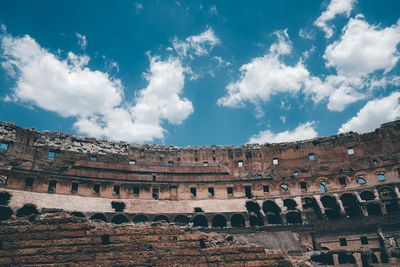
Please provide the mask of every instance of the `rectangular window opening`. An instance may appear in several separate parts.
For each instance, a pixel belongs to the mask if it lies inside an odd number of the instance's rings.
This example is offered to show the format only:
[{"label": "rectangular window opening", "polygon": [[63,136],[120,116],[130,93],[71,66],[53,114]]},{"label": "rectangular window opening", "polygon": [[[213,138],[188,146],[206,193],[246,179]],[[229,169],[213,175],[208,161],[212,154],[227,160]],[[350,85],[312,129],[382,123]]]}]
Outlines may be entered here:
[{"label": "rectangular window opening", "polygon": [[227,187],[227,193],[229,196],[233,196],[233,187]]},{"label": "rectangular window opening", "polygon": [[269,193],[270,191],[269,185],[264,185],[263,188],[263,192],[265,193]]},{"label": "rectangular window opening", "polygon": [[245,189],[245,195],[247,199],[253,198],[252,197],[251,186],[246,186],[244,187]]},{"label": "rectangular window opening", "polygon": [[90,159],[90,161],[97,161],[97,157],[95,156],[91,156]]},{"label": "rectangular window opening", "polygon": [[365,184],[366,182],[366,180],[364,176],[358,176],[358,183],[361,184]]},{"label": "rectangular window opening", "polygon": [[347,185],[346,178],[344,177],[340,177],[339,180],[339,184],[342,186],[346,186]]},{"label": "rectangular window opening", "polygon": [[79,183],[75,182],[74,181],[71,185],[71,192],[73,193],[78,192]]},{"label": "rectangular window opening", "polygon": [[136,165],[136,160],[130,160],[129,163],[131,165]]},{"label": "rectangular window opening", "polygon": [[293,174],[294,177],[298,177],[299,176],[299,172],[295,171]]},{"label": "rectangular window opening", "polygon": [[214,188],[208,188],[208,196],[210,197],[214,197]]},{"label": "rectangular window opening", "polygon": [[119,195],[120,193],[120,186],[116,185],[114,185],[113,194],[115,195]]},{"label": "rectangular window opening", "polygon": [[157,188],[153,188],[152,195],[152,199],[154,200],[158,200],[159,198],[159,189]]},{"label": "rectangular window opening", "polygon": [[34,182],[34,179],[32,178],[26,178],[25,185],[27,187],[32,187]]},{"label": "rectangular window opening", "polygon": [[346,238],[341,238],[339,239],[340,245],[341,246],[347,246],[347,242]]},{"label": "rectangular window opening", "polygon": [[368,244],[368,238],[366,236],[362,236],[360,237],[361,243],[362,244]]},{"label": "rectangular window opening", "polygon": [[273,165],[275,166],[279,165],[279,161],[278,158],[274,158],[273,161]]},{"label": "rectangular window opening", "polygon": [[192,197],[196,197],[197,194],[196,189],[197,188],[190,188],[190,196]]},{"label": "rectangular window opening", "polygon": [[208,162],[203,162],[203,166],[207,167],[208,166],[209,166]]},{"label": "rectangular window opening", "polygon": [[238,167],[241,168],[243,167],[243,161],[238,161]]},{"label": "rectangular window opening", "polygon": [[53,180],[50,180],[48,186],[48,193],[55,193],[56,191],[56,187],[57,181]]},{"label": "rectangular window opening", "polygon": [[51,151],[49,151],[48,154],[48,158],[50,159],[54,159],[55,157],[55,152]]},{"label": "rectangular window opening", "polygon": [[136,196],[140,195],[139,194],[139,187],[138,186],[134,186],[133,189],[133,194]]},{"label": "rectangular window opening", "polygon": [[100,185],[98,184],[94,184],[93,187],[92,192],[96,194],[99,194],[100,190]]},{"label": "rectangular window opening", "polygon": [[309,159],[310,161],[314,161],[315,159],[315,154],[309,154]]},{"label": "rectangular window opening", "polygon": [[354,155],[354,149],[351,147],[347,149],[348,153],[348,155]]},{"label": "rectangular window opening", "polygon": [[377,177],[378,181],[385,181],[386,179],[384,173],[377,173]]},{"label": "rectangular window opening", "polygon": [[174,166],[174,163],[171,161],[169,161],[168,164],[168,166]]},{"label": "rectangular window opening", "polygon": [[300,182],[300,186],[301,190],[307,190],[307,183],[305,182]]}]

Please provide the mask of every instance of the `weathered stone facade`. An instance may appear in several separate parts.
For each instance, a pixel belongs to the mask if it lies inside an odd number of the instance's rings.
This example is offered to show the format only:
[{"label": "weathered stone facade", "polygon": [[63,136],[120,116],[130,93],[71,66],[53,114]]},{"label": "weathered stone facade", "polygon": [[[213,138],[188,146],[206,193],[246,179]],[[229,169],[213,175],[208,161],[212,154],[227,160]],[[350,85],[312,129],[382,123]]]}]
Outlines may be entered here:
[{"label": "weathered stone facade", "polygon": [[316,263],[335,264],[356,262],[360,265],[377,264],[395,264],[399,239],[400,132],[400,120],[383,125],[373,132],[364,134],[349,133],[297,142],[259,145],[192,147],[181,148],[173,146],[151,145],[131,145],[123,142],[115,143],[103,140],[50,132],[39,132],[33,129],[25,129],[6,122],[0,124],[0,175],[2,179],[1,190],[11,195],[9,207],[15,212],[26,204],[33,204],[38,210],[59,209],[81,216],[117,223],[166,220],[201,227],[202,231],[216,231],[229,233],[239,240],[288,251],[293,254],[308,253]]}]

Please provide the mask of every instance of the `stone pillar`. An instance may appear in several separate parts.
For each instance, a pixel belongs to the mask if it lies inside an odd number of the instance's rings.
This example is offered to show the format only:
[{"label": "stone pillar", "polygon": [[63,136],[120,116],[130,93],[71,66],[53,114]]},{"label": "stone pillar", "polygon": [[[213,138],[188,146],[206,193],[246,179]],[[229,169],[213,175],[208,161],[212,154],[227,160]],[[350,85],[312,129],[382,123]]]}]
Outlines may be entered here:
[{"label": "stone pillar", "polygon": [[377,258],[378,263],[381,263],[381,252],[379,251],[378,251],[374,252],[374,253]]},{"label": "stone pillar", "polygon": [[284,206],[283,201],[281,198],[277,198],[276,200],[275,198],[275,202],[281,210],[281,212],[285,212],[287,211],[287,207]]},{"label": "stone pillar", "polygon": [[324,219],[325,217],[325,208],[320,200],[320,195],[314,195],[314,199],[315,199],[321,211],[321,214]]},{"label": "stone pillar", "polygon": [[301,197],[295,197],[294,200],[295,201],[297,205],[297,209],[302,212],[303,210],[302,202]]},{"label": "stone pillar", "polygon": [[339,264],[338,256],[340,255],[336,254],[332,254],[334,265],[334,266],[338,266]]},{"label": "stone pillar", "polygon": [[353,255],[354,259],[355,258],[357,266],[359,267],[363,267],[362,266],[361,254],[357,252],[354,252]]},{"label": "stone pillar", "polygon": [[359,194],[359,192],[355,191],[354,194],[355,195],[357,199],[360,203],[365,202],[365,200],[362,200]]},{"label": "stone pillar", "polygon": [[226,221],[227,225],[227,227],[232,228],[231,221],[227,219]]},{"label": "stone pillar", "polygon": [[397,199],[400,199],[400,194],[398,186],[395,186],[394,189]]},{"label": "stone pillar", "polygon": [[374,192],[374,194],[376,198],[377,199],[381,199],[379,197],[379,193],[377,189],[375,187]]},{"label": "stone pillar", "polygon": [[343,215],[347,215],[346,214],[342,201],[341,201],[339,197],[338,199],[338,194],[334,194],[335,197],[338,204],[339,204],[340,210]]},{"label": "stone pillar", "polygon": [[263,200],[259,200],[255,202],[259,205],[260,209],[260,213],[265,219],[265,214],[263,210]]},{"label": "stone pillar", "polygon": [[287,224],[286,213],[284,214],[280,214],[280,216],[282,220],[282,224]]}]

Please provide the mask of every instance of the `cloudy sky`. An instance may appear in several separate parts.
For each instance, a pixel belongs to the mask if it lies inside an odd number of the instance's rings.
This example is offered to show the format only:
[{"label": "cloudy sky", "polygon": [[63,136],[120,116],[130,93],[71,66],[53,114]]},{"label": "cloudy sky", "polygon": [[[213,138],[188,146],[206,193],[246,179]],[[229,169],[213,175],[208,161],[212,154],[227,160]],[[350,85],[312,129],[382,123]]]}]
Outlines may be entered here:
[{"label": "cloudy sky", "polygon": [[362,132],[372,131],[382,123],[400,118],[400,0],[335,0],[223,1],[156,1],[34,1],[2,0],[0,4],[0,121],[11,121],[20,126],[139,143],[162,143],[182,146],[193,145],[234,144],[293,141],[351,131]]}]

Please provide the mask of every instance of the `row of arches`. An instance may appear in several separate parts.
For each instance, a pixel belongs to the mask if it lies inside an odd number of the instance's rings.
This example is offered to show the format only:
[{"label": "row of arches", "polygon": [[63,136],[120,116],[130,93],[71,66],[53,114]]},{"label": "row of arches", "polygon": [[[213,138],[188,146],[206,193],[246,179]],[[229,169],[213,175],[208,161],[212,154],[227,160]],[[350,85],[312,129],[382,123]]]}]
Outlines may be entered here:
[{"label": "row of arches", "polygon": [[[205,215],[200,214],[195,216],[191,219],[185,215],[178,215],[174,217],[173,222],[185,225],[190,224],[196,227],[206,227],[210,226],[220,228],[227,227],[227,220],[225,216],[220,214],[214,215],[209,222]],[[232,227],[245,227],[245,217],[241,214],[233,214],[230,219],[230,223]],[[127,215],[121,214],[117,214],[111,218],[110,222],[112,223],[119,224],[129,222],[130,220]],[[149,217],[145,215],[136,215],[132,220],[133,223],[150,222]],[[95,220],[102,220],[100,221],[108,222],[107,218],[104,214],[100,213],[96,213],[89,218]],[[155,222],[160,221],[171,222],[167,216],[163,215],[158,215],[151,221]],[[76,216],[78,214],[76,212],[71,214]],[[81,212],[80,215],[85,216]]]},{"label": "row of arches", "polygon": [[262,207],[257,203],[253,201],[247,201],[246,207],[249,214],[250,226],[260,226],[266,224],[280,224],[285,218],[285,222],[291,224],[299,224],[303,222],[300,210],[308,213],[313,212],[315,217],[319,219],[336,219],[345,216],[349,218],[360,217],[365,215],[370,216],[381,215],[383,208],[388,214],[399,210],[398,200],[393,189],[385,186],[378,191],[378,198],[373,191],[366,190],[360,193],[359,198],[355,194],[350,192],[341,194],[339,199],[331,195],[324,195],[319,199],[320,205],[315,197],[303,197],[301,200],[301,208],[299,208],[297,202],[292,199],[284,199],[283,204],[286,208],[285,217],[282,217],[282,209],[272,200],[263,201]]}]

